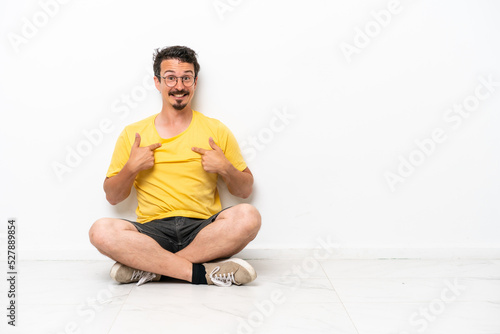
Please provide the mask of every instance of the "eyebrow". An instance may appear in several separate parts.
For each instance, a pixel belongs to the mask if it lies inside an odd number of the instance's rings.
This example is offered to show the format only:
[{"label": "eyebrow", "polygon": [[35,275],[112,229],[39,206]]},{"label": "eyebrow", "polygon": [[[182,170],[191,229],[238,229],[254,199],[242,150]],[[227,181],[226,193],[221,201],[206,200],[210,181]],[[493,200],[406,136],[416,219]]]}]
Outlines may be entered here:
[{"label": "eyebrow", "polygon": [[[195,73],[191,70],[186,70],[188,71],[184,71],[184,74],[189,73],[193,74]],[[168,72],[176,73],[174,72],[176,71],[171,70],[167,70],[163,73],[166,74]]]}]

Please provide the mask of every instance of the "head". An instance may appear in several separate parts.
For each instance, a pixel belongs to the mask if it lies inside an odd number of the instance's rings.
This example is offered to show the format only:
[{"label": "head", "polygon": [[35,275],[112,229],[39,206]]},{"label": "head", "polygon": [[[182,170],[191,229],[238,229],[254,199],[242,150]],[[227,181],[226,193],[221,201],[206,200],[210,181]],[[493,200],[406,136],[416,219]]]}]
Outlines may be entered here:
[{"label": "head", "polygon": [[[155,78],[155,85],[162,95],[163,102],[169,104],[177,110],[182,110],[189,105],[193,97],[196,86],[198,74],[200,67],[196,58],[196,54],[192,49],[182,46],[174,46],[161,49],[157,49],[154,55],[154,60],[153,67]],[[193,80],[190,86],[190,80]]]}]

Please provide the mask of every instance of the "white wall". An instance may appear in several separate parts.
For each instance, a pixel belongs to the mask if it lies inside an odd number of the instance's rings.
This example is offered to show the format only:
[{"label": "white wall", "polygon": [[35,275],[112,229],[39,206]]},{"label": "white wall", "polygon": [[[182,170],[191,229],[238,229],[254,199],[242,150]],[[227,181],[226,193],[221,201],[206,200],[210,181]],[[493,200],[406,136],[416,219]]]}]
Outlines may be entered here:
[{"label": "white wall", "polygon": [[[260,209],[263,217],[262,231],[249,248],[317,248],[317,237],[331,238],[341,254],[352,248],[376,256],[381,248],[389,257],[418,256],[426,249],[443,249],[467,255],[467,249],[483,249],[486,256],[499,256],[500,232],[500,153],[500,86],[499,3],[494,1],[237,1],[233,0],[163,1],[8,1],[1,2],[0,148],[2,181],[0,203],[2,254],[6,252],[6,222],[9,217],[17,217],[21,258],[101,258],[88,242],[87,231],[96,218],[105,216],[134,218],[135,198],[113,207],[105,201],[102,184],[118,134],[124,126],[158,112],[162,102],[152,84],[152,53],[155,48],[171,45],[187,45],[198,52],[201,69],[195,109],[226,123],[237,137],[256,179],[254,195],[248,200]],[[70,149],[88,153],[79,160],[67,160]],[[389,172],[396,174],[400,173],[392,190],[385,176]],[[53,167],[58,163],[72,170],[58,176]],[[466,103],[466,109],[461,116],[452,110],[453,106]],[[223,191],[225,206],[239,202]],[[401,166],[401,159],[410,160],[419,166]],[[417,146],[416,140],[426,144],[427,155]],[[94,145],[83,133],[94,133]],[[493,82],[490,88],[482,84],[485,79]],[[101,125],[102,137],[95,132]]]}]

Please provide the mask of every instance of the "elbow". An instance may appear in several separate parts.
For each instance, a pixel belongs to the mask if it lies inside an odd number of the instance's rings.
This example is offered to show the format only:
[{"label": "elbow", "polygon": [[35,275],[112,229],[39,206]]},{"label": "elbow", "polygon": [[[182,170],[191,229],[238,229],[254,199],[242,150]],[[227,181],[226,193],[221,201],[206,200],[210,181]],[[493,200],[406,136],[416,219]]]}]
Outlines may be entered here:
[{"label": "elbow", "polygon": [[246,193],[243,193],[241,196],[242,199],[246,199],[253,193],[250,191]]},{"label": "elbow", "polygon": [[103,184],[103,188],[105,195],[106,199],[108,202],[110,204],[114,206],[114,205],[118,204],[118,201],[112,196],[111,195],[109,191],[109,187],[107,183],[107,182],[109,179],[107,176]]},{"label": "elbow", "polygon": [[120,201],[117,200],[108,196],[106,196],[106,200],[109,201],[107,202],[114,206],[115,205],[117,205]]},{"label": "elbow", "polygon": [[247,199],[251,195],[253,190],[251,186],[248,189],[240,193],[238,196],[239,197],[243,199]]},{"label": "elbow", "polygon": [[106,182],[109,179],[107,178],[103,186],[103,189],[105,193],[106,200],[107,200],[109,204],[113,205],[113,206],[118,204],[119,203],[124,200],[124,198],[120,198],[121,194],[112,191],[112,190]]},{"label": "elbow", "polygon": [[129,195],[131,193],[123,194],[110,194],[106,193],[106,200],[113,206],[118,204],[125,200]]},{"label": "elbow", "polygon": [[250,172],[250,179],[246,186],[241,188],[241,193],[239,197],[246,199],[252,195],[253,191],[253,177]]},{"label": "elbow", "polygon": [[247,199],[252,193],[252,188],[245,190],[234,191],[231,189],[229,189],[229,191],[232,195],[243,199]]},{"label": "elbow", "polygon": [[125,198],[121,198],[118,194],[111,194],[106,192],[106,199],[108,202],[110,204],[114,206],[118,204],[123,201],[126,197]]}]

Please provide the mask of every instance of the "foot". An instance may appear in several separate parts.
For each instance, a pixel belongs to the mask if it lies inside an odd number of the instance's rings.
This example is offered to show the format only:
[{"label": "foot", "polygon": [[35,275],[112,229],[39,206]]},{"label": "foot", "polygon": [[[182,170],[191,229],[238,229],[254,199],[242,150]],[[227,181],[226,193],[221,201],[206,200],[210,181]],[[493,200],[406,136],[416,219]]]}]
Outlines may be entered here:
[{"label": "foot", "polygon": [[111,278],[119,283],[127,283],[138,282],[136,286],[139,286],[150,281],[160,281],[161,275],[156,274],[149,272],[144,271],[131,268],[118,262],[116,262],[112,267],[110,273]]},{"label": "foot", "polygon": [[205,263],[203,265],[206,271],[206,279],[208,284],[226,287],[234,284],[239,285],[252,282],[258,276],[252,266],[244,260],[236,258],[232,258],[221,262]]}]

